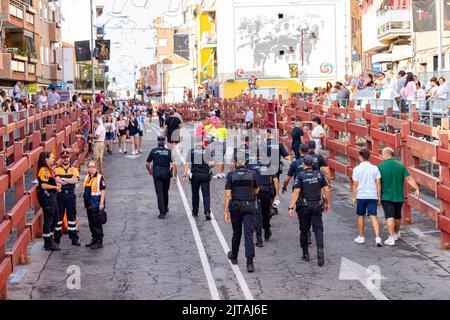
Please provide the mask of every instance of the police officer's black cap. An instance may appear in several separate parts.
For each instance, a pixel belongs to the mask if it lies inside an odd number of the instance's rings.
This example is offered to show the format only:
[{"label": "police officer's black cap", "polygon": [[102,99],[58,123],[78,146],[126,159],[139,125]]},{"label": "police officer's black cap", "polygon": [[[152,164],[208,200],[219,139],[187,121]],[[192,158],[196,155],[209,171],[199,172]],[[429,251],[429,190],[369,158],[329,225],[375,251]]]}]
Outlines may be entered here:
[{"label": "police officer's black cap", "polygon": [[310,140],[308,143],[308,147],[311,149],[315,149],[316,147],[316,142],[314,140]]},{"label": "police officer's black cap", "polygon": [[166,137],[164,136],[158,136],[158,140],[156,141],[161,142],[165,142],[166,141]]},{"label": "police officer's black cap", "polygon": [[303,159],[303,163],[308,166],[312,166],[314,162],[313,158],[310,156],[305,156]]},{"label": "police officer's black cap", "polygon": [[60,157],[62,158],[66,158],[70,157],[70,152],[66,150],[62,152],[61,151]]},{"label": "police officer's black cap", "polygon": [[308,153],[309,148],[310,147],[306,144],[302,143],[299,148],[300,152],[306,153],[307,151]]},{"label": "police officer's black cap", "polygon": [[273,129],[269,128],[266,130],[267,134],[272,134],[272,130]]}]

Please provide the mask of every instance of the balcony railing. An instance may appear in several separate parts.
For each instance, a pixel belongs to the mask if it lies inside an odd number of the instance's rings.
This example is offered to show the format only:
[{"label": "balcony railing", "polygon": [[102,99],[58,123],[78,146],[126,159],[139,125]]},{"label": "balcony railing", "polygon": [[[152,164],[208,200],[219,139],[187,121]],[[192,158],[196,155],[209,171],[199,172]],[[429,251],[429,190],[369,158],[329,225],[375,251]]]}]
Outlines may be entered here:
[{"label": "balcony railing", "polygon": [[395,35],[403,34],[407,34],[411,32],[411,16],[410,10],[404,9],[388,9],[377,12],[377,29],[378,39],[382,38],[390,34]]}]

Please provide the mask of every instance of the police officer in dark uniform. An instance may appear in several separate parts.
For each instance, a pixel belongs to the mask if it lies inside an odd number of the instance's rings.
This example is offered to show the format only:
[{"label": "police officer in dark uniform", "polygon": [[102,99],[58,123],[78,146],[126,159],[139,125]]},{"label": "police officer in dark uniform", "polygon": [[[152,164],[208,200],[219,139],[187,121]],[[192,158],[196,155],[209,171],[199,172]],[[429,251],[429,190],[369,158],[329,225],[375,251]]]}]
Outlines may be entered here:
[{"label": "police officer in dark uniform", "polygon": [[279,183],[276,170],[274,170],[269,161],[261,161],[261,159],[257,159],[256,163],[251,163],[247,165],[247,169],[254,171],[256,174],[259,187],[259,191],[257,199],[258,207],[258,213],[255,220],[256,242],[256,246],[263,247],[262,234],[262,229],[264,229],[265,241],[269,240],[272,235],[270,221],[271,218],[270,213],[272,194],[272,185],[275,185],[275,190],[279,189],[277,184]]},{"label": "police officer in dark uniform", "polygon": [[[289,216],[294,219],[294,205],[297,212],[300,224],[300,243],[303,253],[302,259],[309,262],[308,241],[308,234],[312,224],[315,235],[318,257],[318,265],[323,266],[325,261],[323,247],[323,228],[322,213],[329,210],[330,193],[327,181],[322,173],[312,169],[313,161],[312,157],[307,156],[303,159],[304,169],[296,180],[292,197],[289,209]],[[322,190],[324,190],[325,198],[322,197]]]},{"label": "police officer in dark uniform", "polygon": [[282,190],[283,194],[287,192],[287,187],[289,183],[291,178],[294,177],[294,181],[304,169],[303,166],[303,159],[308,153],[309,149],[307,144],[301,144],[299,148],[299,158],[293,161],[290,166],[288,173],[284,180],[283,184],[283,188]]},{"label": "police officer in dark uniform", "polygon": [[[236,169],[235,164],[237,160],[238,156],[238,152],[244,155],[245,161],[245,165],[249,164],[251,152],[250,147],[250,137],[246,135],[243,135],[241,143],[238,147],[235,143],[235,146],[233,150],[233,156],[232,163],[230,166],[230,171],[232,171]],[[235,142],[236,144],[236,139]]]},{"label": "police officer in dark uniform", "polygon": [[254,272],[254,268],[253,259],[255,255],[255,249],[253,239],[254,224],[257,211],[255,204],[256,197],[259,191],[258,183],[256,175],[254,171],[245,168],[245,154],[237,153],[236,169],[229,173],[226,180],[225,192],[224,211],[225,222],[233,224],[232,250],[227,254],[232,264],[237,264],[237,260],[242,233],[242,226],[244,226],[245,253],[247,260],[247,269],[249,273]]},{"label": "police officer in dark uniform", "polygon": [[[263,150],[267,153],[260,158],[264,159],[266,156],[275,168],[277,171],[277,178],[279,179],[283,171],[283,165],[282,158],[289,160],[291,159],[290,155],[286,147],[274,137],[272,129],[267,129],[266,135],[266,139]],[[280,193],[279,184],[276,190],[274,185],[272,185],[272,197],[271,201],[273,202],[274,198]],[[271,215],[277,215],[278,211],[276,207],[271,206]],[[261,152],[260,150],[258,147],[258,151]]]},{"label": "police officer in dark uniform", "polygon": [[153,175],[155,190],[157,195],[158,207],[160,214],[157,218],[164,219],[169,211],[168,203],[170,183],[172,176],[175,184],[177,180],[177,168],[171,151],[165,147],[166,138],[163,136],[158,136],[158,147],[151,150],[147,160],[146,167],[150,175]]},{"label": "police officer in dark uniform", "polygon": [[322,155],[316,153],[316,144],[314,140],[310,140],[308,143],[309,150],[308,155],[312,157],[314,162],[312,166],[313,170],[320,171],[324,173],[328,181],[329,186],[332,187],[331,182],[331,173],[327,163],[325,159]]},{"label": "police officer in dark uniform", "polygon": [[65,213],[67,216],[69,237],[71,240],[73,246],[80,246],[78,231],[76,223],[76,201],[75,186],[80,181],[78,168],[72,166],[70,162],[70,153],[67,151],[63,151],[60,155],[63,164],[55,169],[55,175],[58,183],[60,183],[62,191],[57,194],[58,210],[59,208],[57,223],[55,229],[54,240],[58,245],[62,236],[62,226]]},{"label": "police officer in dark uniform", "polygon": [[211,169],[215,167],[214,156],[214,150],[211,146],[207,147],[205,146],[206,142],[201,139],[189,152],[187,156],[183,178],[183,182],[185,182],[189,172],[191,172],[192,200],[193,211],[192,213],[194,217],[198,217],[199,205],[199,196],[200,188],[202,192],[204,209],[206,220],[211,220],[210,199],[210,193]]}]

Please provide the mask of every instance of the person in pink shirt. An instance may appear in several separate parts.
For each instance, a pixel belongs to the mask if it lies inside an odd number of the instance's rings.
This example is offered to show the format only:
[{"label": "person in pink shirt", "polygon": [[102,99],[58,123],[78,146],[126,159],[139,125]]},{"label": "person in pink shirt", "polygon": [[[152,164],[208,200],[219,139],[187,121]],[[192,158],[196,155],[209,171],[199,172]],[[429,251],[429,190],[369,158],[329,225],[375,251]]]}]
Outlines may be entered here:
[{"label": "person in pink shirt", "polygon": [[210,116],[209,120],[211,125],[212,125],[216,130],[220,121],[220,118],[217,117],[215,112],[213,110],[210,114]]},{"label": "person in pink shirt", "polygon": [[404,88],[401,90],[401,94],[403,98],[407,101],[407,105],[410,107],[413,102],[414,104],[414,100],[416,100],[416,92],[417,90],[415,77],[414,77],[413,73],[409,72],[408,71]]},{"label": "person in pink shirt", "polygon": [[202,117],[202,122],[196,127],[195,132],[195,139],[196,141],[200,141],[200,139],[204,141],[206,140],[205,126],[209,125],[209,118],[205,117]]}]

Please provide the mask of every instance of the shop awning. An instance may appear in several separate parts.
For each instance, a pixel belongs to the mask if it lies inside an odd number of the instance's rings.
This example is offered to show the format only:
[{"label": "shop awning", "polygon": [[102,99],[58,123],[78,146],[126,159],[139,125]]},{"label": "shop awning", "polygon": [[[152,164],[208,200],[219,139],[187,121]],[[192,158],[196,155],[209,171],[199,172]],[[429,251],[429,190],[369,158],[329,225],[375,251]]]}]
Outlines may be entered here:
[{"label": "shop awning", "polygon": [[409,0],[386,0],[386,6],[392,9],[409,9],[411,5],[411,1]]}]

